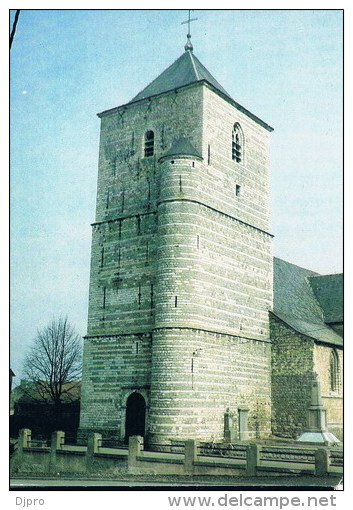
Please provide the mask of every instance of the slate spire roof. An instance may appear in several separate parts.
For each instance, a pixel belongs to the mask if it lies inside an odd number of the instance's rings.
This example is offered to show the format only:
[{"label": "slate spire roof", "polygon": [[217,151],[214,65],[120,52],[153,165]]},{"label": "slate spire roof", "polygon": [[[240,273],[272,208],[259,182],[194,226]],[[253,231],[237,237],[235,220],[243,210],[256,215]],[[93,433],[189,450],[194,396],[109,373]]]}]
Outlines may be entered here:
[{"label": "slate spire roof", "polygon": [[222,97],[239,110],[270,132],[273,131],[272,127],[255,115],[235,101],[230,95],[205,67],[193,53],[193,47],[190,40],[190,34],[188,34],[188,40],[185,46],[185,51],[181,56],[127,103],[115,108],[104,111],[98,114],[99,118],[120,108],[124,108],[136,102],[146,99],[190,85],[200,83],[207,83],[214,91],[219,93]]},{"label": "slate spire roof", "polygon": [[154,80],[135,96],[130,102],[130,103],[156,95],[197,82],[205,81],[223,94],[227,96],[230,100],[234,101],[232,98],[218,82],[193,53],[192,46],[187,48],[185,52],[170,66],[165,70]]},{"label": "slate spire roof", "polygon": [[169,150],[163,154],[162,159],[166,157],[191,156],[202,159],[202,156],[199,151],[195,149],[195,148],[187,138],[183,137],[175,141],[174,142]]}]

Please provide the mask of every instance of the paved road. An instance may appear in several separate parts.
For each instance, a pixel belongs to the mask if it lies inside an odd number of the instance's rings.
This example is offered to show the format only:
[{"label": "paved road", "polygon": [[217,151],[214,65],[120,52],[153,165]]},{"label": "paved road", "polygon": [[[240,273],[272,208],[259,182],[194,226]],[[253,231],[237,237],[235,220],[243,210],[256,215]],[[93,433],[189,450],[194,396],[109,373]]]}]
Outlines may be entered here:
[{"label": "paved road", "polygon": [[[89,480],[85,481],[81,480],[45,480],[41,481],[35,480],[15,480],[17,481],[12,481],[10,487],[13,489],[33,489],[53,487],[82,487],[80,488],[89,487],[96,488],[109,487],[144,487],[148,486],[155,487],[157,486],[155,482],[143,481],[127,481],[122,480],[114,481],[97,481]],[[180,483],[158,482],[158,486],[172,487],[181,485]],[[184,484],[187,485],[191,485],[196,486],[200,484]]]},{"label": "paved road", "polygon": [[184,487],[204,487],[205,490],[220,487],[226,487],[230,488],[237,487],[281,487],[282,490],[293,490],[303,487],[315,489],[321,487],[329,489],[338,485],[341,480],[337,477],[318,478],[310,477],[293,477],[289,478],[285,477],[247,478],[215,479],[217,480],[177,479],[174,477],[170,479],[144,479],[132,477],[121,478],[112,480],[92,479],[46,478],[47,479],[26,478],[12,478],[10,486],[12,490],[30,489],[29,490],[53,487],[58,489],[68,487],[79,487],[83,488],[88,487],[92,488],[96,487],[100,489],[107,487],[157,487]]}]

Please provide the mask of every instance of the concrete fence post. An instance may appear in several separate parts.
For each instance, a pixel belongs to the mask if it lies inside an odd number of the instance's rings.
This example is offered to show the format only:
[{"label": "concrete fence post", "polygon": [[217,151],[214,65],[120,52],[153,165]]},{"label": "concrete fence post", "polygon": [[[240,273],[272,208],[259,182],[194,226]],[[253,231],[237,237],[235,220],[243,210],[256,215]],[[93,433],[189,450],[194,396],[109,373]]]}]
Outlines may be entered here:
[{"label": "concrete fence post", "polygon": [[20,452],[23,453],[23,449],[26,448],[28,448],[30,446],[31,436],[31,430],[29,429],[24,428],[19,431],[18,447],[18,451],[22,451]]},{"label": "concrete fence post", "polygon": [[49,468],[50,472],[56,472],[57,470],[57,450],[61,450],[65,440],[65,432],[63,431],[54,431],[51,436],[50,457],[49,464]]},{"label": "concrete fence post", "polygon": [[224,439],[226,443],[230,443],[234,442],[235,438],[235,433],[233,421],[233,413],[231,413],[229,409],[228,407],[224,415]]},{"label": "concrete fence post", "polygon": [[18,435],[17,453],[18,463],[21,464],[23,460],[24,454],[23,452],[24,448],[29,448],[32,435],[32,431],[29,429],[21,429]]},{"label": "concrete fence post", "polygon": [[315,476],[327,476],[329,471],[329,449],[320,448],[315,451]]},{"label": "concrete fence post", "polygon": [[261,448],[259,445],[255,444],[249,444],[246,449],[246,474],[249,476],[257,476],[257,468],[259,467],[260,463],[260,456]]},{"label": "concrete fence post", "polygon": [[64,446],[65,438],[65,432],[63,431],[55,431],[52,433],[51,440],[51,451],[54,451],[62,449],[63,444]]},{"label": "concrete fence post", "polygon": [[241,441],[245,441],[249,439],[248,422],[248,418],[249,408],[245,406],[241,406],[239,407],[238,408],[238,418],[239,440]]},{"label": "concrete fence post", "polygon": [[96,453],[98,453],[101,443],[102,435],[98,433],[90,433],[88,436],[87,446],[87,450],[86,452],[87,456],[91,457]]},{"label": "concrete fence post", "polygon": [[193,474],[194,472],[194,462],[196,461],[197,457],[198,442],[196,440],[192,439],[188,439],[185,443],[184,450],[184,469],[186,474]]},{"label": "concrete fence post", "polygon": [[88,436],[87,442],[86,459],[86,466],[89,470],[93,461],[94,455],[94,454],[98,453],[101,442],[102,436],[101,434],[92,432]]},{"label": "concrete fence post", "polygon": [[21,468],[24,461],[24,448],[29,448],[32,434],[32,432],[30,429],[21,429],[19,432],[18,437],[16,455],[14,456],[14,460],[12,460],[12,469],[15,471],[21,471]]},{"label": "concrete fence post", "polygon": [[136,467],[138,462],[138,457],[143,449],[143,437],[141,436],[130,436],[129,439],[128,460],[128,469]]}]

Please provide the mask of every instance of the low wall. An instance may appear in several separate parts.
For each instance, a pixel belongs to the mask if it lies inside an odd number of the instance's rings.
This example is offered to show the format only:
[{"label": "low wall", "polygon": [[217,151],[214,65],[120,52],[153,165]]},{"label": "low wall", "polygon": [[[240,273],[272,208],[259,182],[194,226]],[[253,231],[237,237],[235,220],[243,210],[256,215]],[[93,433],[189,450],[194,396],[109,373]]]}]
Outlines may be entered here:
[{"label": "low wall", "polygon": [[101,434],[92,433],[88,439],[87,446],[75,446],[65,444],[65,433],[60,431],[53,433],[50,445],[45,443],[40,446],[31,440],[31,430],[21,429],[17,447],[11,459],[10,469],[12,474],[62,474],[66,473],[85,474],[119,474],[123,473],[138,474],[177,475],[240,476],[259,476],[299,474],[303,473],[319,476],[342,472],[342,454],[340,450],[332,451],[328,448],[314,446],[310,448],[296,447],[261,446],[255,443],[239,445],[231,448],[219,448],[225,451],[219,455],[208,452],[194,440],[186,440],[182,453],[172,453],[144,450],[142,436],[133,436],[129,438],[129,448],[104,448]]},{"label": "low wall", "polygon": [[31,440],[31,431],[28,429],[21,429],[17,447],[11,458],[10,465],[11,473],[55,474],[60,473],[75,473],[79,474],[102,473],[119,473],[128,472],[128,449],[105,448],[100,445],[101,441],[101,434],[93,434],[89,437],[87,446],[78,446],[65,444],[65,434],[61,430],[53,433],[50,445],[48,445],[44,442],[41,446]]}]

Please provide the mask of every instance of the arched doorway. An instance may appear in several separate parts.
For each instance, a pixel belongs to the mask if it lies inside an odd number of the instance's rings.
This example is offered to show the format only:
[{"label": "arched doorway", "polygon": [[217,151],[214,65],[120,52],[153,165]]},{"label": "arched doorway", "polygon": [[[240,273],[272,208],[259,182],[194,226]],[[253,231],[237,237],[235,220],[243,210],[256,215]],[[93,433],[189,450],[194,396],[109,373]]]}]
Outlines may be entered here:
[{"label": "arched doorway", "polygon": [[145,425],[146,407],[146,403],[144,397],[140,393],[134,392],[128,398],[126,404],[125,434],[125,443],[128,443],[129,437],[135,435],[145,436]]}]

